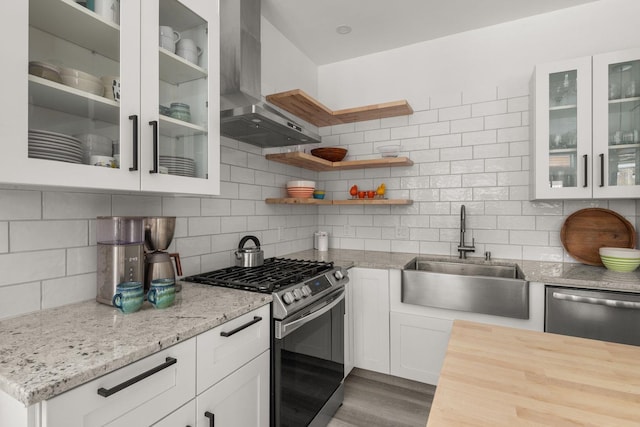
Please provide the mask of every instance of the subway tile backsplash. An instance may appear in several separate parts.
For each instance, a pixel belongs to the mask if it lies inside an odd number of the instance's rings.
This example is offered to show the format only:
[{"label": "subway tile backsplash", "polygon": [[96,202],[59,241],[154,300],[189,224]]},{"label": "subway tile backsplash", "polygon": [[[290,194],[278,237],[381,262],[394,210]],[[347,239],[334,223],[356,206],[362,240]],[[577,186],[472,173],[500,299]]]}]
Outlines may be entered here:
[{"label": "subway tile backsplash", "polygon": [[[529,181],[529,98],[527,85],[505,87],[484,87],[462,93],[456,92],[421,97],[412,115],[319,128],[324,146],[339,145],[349,149],[349,159],[377,158],[379,145],[401,144],[401,153],[415,161],[412,167],[369,169],[318,173],[265,160],[262,149],[226,138],[221,141],[221,196],[205,197],[121,193],[117,194],[25,189],[10,187],[0,188],[0,298],[0,319],[95,297],[96,263],[95,217],[100,215],[177,216],[176,232],[170,250],[180,252],[185,275],[234,265],[233,252],[244,235],[251,234],[259,237],[267,258],[311,248],[313,232],[319,229],[330,231],[330,248],[451,255],[457,255],[460,205],[467,208],[467,240],[475,239],[477,258],[489,250],[495,258],[571,261],[561,246],[559,231],[567,215],[586,207],[605,207],[621,213],[639,228],[640,200],[528,201]],[[346,199],[351,185],[373,190],[384,181],[388,198],[412,198],[413,206],[300,206],[264,204],[265,197],[284,197],[286,182],[292,179],[315,179],[331,199]]]}]

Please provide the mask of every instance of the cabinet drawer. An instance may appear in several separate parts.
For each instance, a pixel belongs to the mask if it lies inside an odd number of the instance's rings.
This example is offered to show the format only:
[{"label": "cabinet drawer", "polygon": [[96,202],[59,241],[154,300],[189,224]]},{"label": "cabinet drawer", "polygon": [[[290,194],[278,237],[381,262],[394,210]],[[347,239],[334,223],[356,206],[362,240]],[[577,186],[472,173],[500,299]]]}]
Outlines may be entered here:
[{"label": "cabinet drawer", "polygon": [[270,336],[270,305],[266,305],[232,320],[196,337],[197,341],[197,393],[199,394],[269,348]]},{"label": "cabinet drawer", "polygon": [[[165,416],[173,410],[195,397],[195,368],[196,340],[194,338],[159,352],[46,401],[42,405],[42,427],[140,426],[149,425]],[[144,378],[106,397],[99,394],[98,390],[109,392],[127,381],[147,373]]]}]

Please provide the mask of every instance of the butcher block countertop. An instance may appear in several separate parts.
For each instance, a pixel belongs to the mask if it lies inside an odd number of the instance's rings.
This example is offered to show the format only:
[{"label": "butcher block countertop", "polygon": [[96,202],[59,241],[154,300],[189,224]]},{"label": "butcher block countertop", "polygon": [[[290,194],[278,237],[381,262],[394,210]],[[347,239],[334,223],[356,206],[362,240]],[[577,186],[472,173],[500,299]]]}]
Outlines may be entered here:
[{"label": "butcher block countertop", "polygon": [[427,424],[428,427],[458,426],[514,426],[529,425],[562,426],[640,426],[640,347],[456,320],[454,324],[441,374]]}]

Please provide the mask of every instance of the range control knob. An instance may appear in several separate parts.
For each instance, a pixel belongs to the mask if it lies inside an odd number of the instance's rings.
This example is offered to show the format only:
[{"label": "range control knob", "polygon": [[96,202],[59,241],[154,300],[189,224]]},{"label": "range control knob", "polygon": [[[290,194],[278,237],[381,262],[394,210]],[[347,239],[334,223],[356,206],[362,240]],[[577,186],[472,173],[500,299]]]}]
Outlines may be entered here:
[{"label": "range control knob", "polygon": [[303,297],[307,297],[311,295],[311,290],[308,285],[306,285],[301,288],[301,289]]},{"label": "range control knob", "polygon": [[338,270],[333,273],[334,278],[338,280],[342,280],[344,278],[344,274],[339,270]]},{"label": "range control knob", "polygon": [[297,288],[293,290],[293,295],[296,301],[301,299],[303,294],[301,290],[302,289]]},{"label": "range control knob", "polygon": [[283,299],[286,304],[290,304],[294,302],[295,300],[294,296],[291,292],[287,292],[283,295]]}]

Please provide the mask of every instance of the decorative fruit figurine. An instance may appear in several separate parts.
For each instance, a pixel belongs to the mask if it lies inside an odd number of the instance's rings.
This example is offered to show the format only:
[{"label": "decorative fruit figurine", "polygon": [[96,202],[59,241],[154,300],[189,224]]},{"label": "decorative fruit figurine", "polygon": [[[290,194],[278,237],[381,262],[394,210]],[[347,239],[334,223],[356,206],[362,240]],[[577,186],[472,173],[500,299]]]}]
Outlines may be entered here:
[{"label": "decorative fruit figurine", "polygon": [[360,191],[357,193],[357,197],[360,199],[361,199],[365,198],[366,192],[364,191]]},{"label": "decorative fruit figurine", "polygon": [[386,187],[384,183],[383,183],[377,188],[376,193],[379,198],[383,198],[385,194]]},{"label": "decorative fruit figurine", "polygon": [[358,189],[357,185],[353,185],[350,189],[349,191],[350,195],[354,198],[357,197],[358,193]]},{"label": "decorative fruit figurine", "polygon": [[371,199],[373,199],[375,196],[376,192],[372,190],[368,190],[367,193],[367,197]]}]

